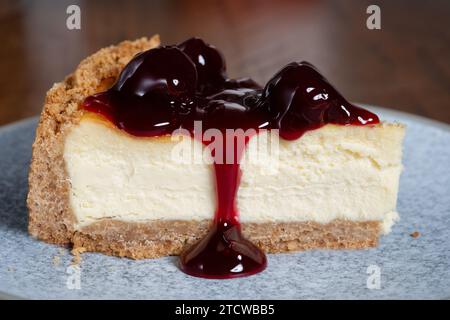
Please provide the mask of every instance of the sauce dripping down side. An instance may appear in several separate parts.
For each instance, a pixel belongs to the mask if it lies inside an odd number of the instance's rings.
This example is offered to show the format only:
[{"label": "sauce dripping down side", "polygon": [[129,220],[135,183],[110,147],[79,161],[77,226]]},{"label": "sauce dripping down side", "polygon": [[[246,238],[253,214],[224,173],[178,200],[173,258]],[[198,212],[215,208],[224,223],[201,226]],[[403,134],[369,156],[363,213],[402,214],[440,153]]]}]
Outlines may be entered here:
[{"label": "sauce dripping down side", "polygon": [[[230,278],[250,275],[262,271],[267,265],[265,254],[256,246],[242,236],[236,199],[241,173],[239,163],[249,137],[238,137],[246,140],[244,144],[228,144],[227,129],[253,129],[257,132],[263,129],[278,129],[280,137],[287,140],[299,139],[306,131],[319,128],[328,123],[343,125],[367,125],[380,123],[376,114],[348,103],[312,65],[306,62],[294,62],[287,65],[274,75],[263,88],[251,79],[231,79],[227,78],[224,58],[216,48],[197,38],[192,38],[176,46],[164,46],[139,53],[123,69],[116,83],[108,90],[86,98],[83,104],[85,110],[102,115],[122,130],[139,137],[152,137],[170,134],[177,129],[187,129],[193,137],[199,136],[194,131],[194,121],[202,121],[202,130],[217,129],[223,134],[222,153],[224,158],[231,154],[232,161],[214,161],[217,202],[213,223],[207,235],[196,244],[184,251],[180,257],[181,269],[191,275],[208,278]],[[206,147],[211,143],[201,138]]]}]

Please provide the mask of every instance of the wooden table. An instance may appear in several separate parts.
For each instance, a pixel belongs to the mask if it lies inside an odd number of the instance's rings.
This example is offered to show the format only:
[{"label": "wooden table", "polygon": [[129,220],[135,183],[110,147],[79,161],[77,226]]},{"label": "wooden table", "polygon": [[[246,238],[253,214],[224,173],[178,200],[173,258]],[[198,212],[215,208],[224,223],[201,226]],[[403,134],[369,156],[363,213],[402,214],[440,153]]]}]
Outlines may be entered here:
[{"label": "wooden table", "polygon": [[[381,30],[370,30],[366,28],[367,8],[373,1],[350,0],[332,1],[255,1],[227,1],[223,0],[195,1],[108,1],[104,0],[84,1],[69,0],[65,1],[41,0],[30,1],[0,0],[0,125],[40,113],[46,90],[54,83],[61,80],[74,69],[80,60],[102,47],[122,40],[160,33],[163,43],[172,44],[194,35],[202,37],[222,50],[227,58],[228,69],[231,76],[250,76],[261,82],[265,81],[286,63],[296,60],[306,60],[316,65],[329,80],[350,100],[389,107],[421,115],[450,123],[450,27],[450,0],[423,1],[419,0],[403,0],[375,1],[381,7]],[[66,8],[71,4],[77,4],[81,9],[81,30],[68,30],[66,26]]]}]

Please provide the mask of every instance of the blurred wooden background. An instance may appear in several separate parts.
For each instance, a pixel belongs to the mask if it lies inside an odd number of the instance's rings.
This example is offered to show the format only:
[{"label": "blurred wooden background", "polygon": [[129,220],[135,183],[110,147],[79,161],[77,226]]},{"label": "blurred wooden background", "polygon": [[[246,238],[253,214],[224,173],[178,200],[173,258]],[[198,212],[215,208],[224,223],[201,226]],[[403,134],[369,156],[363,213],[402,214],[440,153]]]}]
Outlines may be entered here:
[{"label": "blurred wooden background", "polygon": [[[357,0],[305,0],[301,1],[227,0],[167,1],[111,0],[36,0],[32,1],[0,0],[0,125],[40,113],[46,90],[54,83],[61,80],[74,69],[80,60],[102,47],[124,40],[159,33],[164,44],[173,44],[194,35],[202,37],[224,51],[230,76],[250,76],[263,83],[286,63],[296,60],[306,60],[315,64],[330,81],[350,100],[389,107],[425,116],[450,123],[450,30],[449,26],[450,0],[423,1],[419,0],[402,0],[376,1],[381,8],[382,30],[367,30],[366,25],[366,8],[375,1]],[[71,4],[78,4],[81,9],[81,30],[67,30],[66,25],[66,7]]]}]

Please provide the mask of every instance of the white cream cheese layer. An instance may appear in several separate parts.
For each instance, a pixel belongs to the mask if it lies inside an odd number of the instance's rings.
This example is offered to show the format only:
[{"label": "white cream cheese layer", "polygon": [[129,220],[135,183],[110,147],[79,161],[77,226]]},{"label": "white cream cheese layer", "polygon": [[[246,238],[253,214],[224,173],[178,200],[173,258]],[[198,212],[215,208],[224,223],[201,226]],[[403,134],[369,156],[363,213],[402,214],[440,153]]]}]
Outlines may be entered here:
[{"label": "white cream cheese layer", "polygon": [[[371,127],[341,126],[328,125],[320,129],[308,132],[298,140],[292,141],[278,140],[278,152],[260,147],[268,133],[263,133],[250,140],[242,166],[243,173],[238,194],[238,205],[242,222],[271,222],[314,221],[325,223],[338,218],[357,221],[370,220],[383,221],[384,231],[388,231],[397,218],[396,203],[401,163],[401,144],[404,133],[403,126],[383,124]],[[202,162],[180,163],[180,159],[174,159],[174,148],[180,148],[180,144],[187,144],[201,158],[204,146],[191,138],[171,141],[170,137],[148,138],[137,138],[126,134],[98,119],[86,117],[66,137],[64,156],[71,187],[70,202],[79,227],[107,218],[129,221],[145,221],[158,219],[175,220],[193,220],[212,219],[215,208],[215,185],[213,168],[210,164]]]}]

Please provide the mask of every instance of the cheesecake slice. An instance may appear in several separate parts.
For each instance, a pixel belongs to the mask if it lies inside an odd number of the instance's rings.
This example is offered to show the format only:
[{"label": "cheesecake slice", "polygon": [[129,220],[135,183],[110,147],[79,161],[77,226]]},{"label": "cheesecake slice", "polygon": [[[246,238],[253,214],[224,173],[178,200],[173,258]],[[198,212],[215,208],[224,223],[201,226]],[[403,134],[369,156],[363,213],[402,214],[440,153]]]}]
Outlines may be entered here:
[{"label": "cheesecake slice", "polygon": [[[209,161],[183,163],[173,154],[180,146],[190,150],[192,158],[203,158],[209,147],[194,137],[168,135],[166,131],[155,134],[140,134],[145,131],[129,130],[124,121],[116,121],[118,116],[110,117],[98,108],[85,108],[87,98],[115,86],[124,91],[128,80],[140,71],[137,63],[131,76],[122,70],[139,59],[136,54],[160,46],[157,36],[150,39],[143,38],[132,42],[128,41],[103,49],[82,61],[75,72],[48,92],[36,135],[29,177],[29,233],[49,243],[70,244],[77,248],[137,259],[179,254],[208,234],[218,205],[217,168]],[[363,248],[376,246],[380,236],[389,232],[398,217],[396,206],[399,178],[402,168],[401,159],[404,128],[401,124],[379,122],[354,124],[325,121],[301,131],[282,131],[287,125],[286,118],[281,119],[277,113],[273,126],[258,132],[257,138],[252,137],[245,147],[236,199],[243,236],[265,252],[280,252],[318,248]],[[258,142],[267,141],[278,127],[276,157]],[[269,99],[268,91],[284,80],[280,78],[257,96]],[[201,89],[205,96],[212,97],[211,88],[206,85]],[[315,95],[318,99],[328,100],[328,92]],[[195,81],[203,81],[204,76],[198,71]],[[178,46],[189,53],[189,44]],[[238,91],[247,93],[239,83]],[[133,88],[143,89],[141,82]],[[262,102],[254,110],[265,107]],[[329,112],[327,120],[335,114]]]}]

